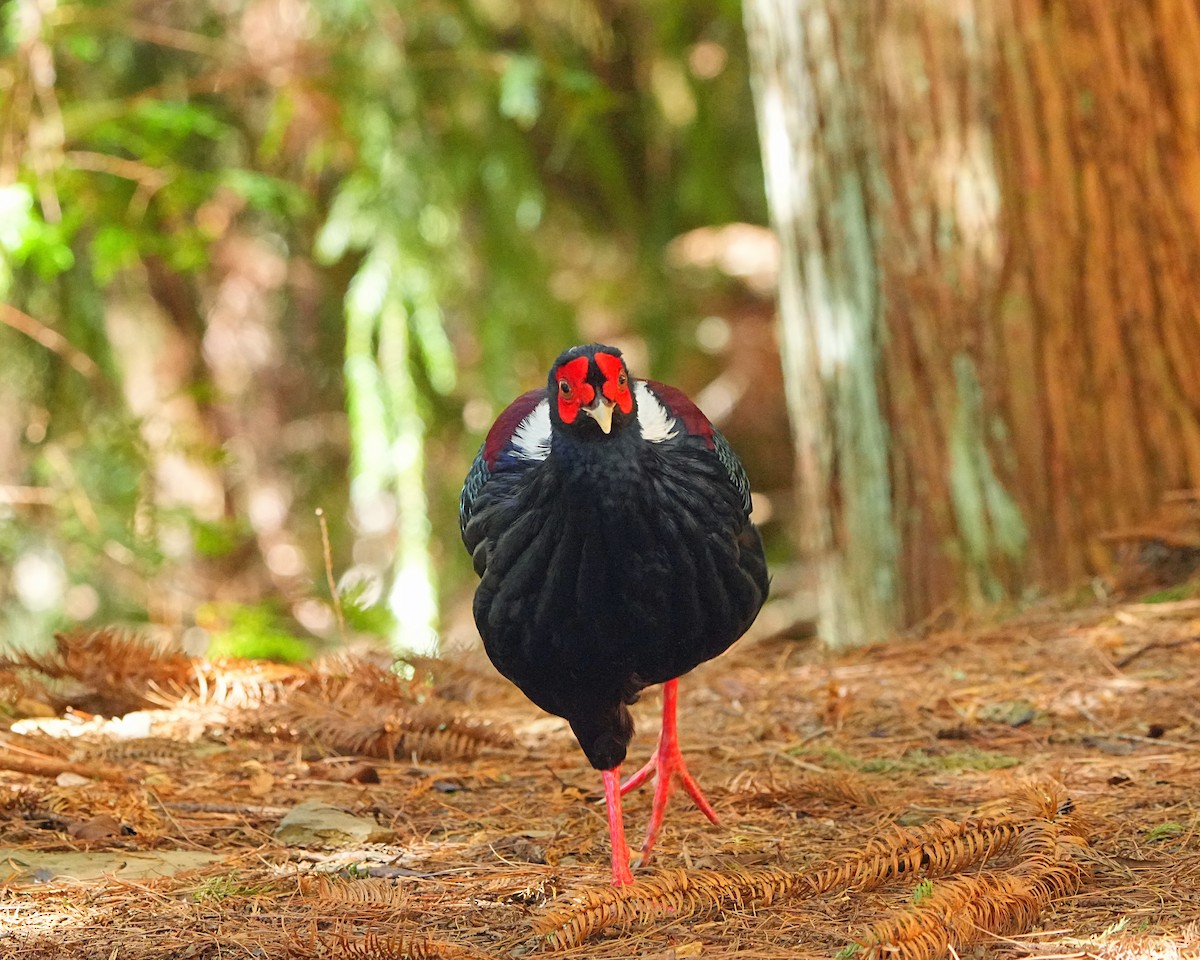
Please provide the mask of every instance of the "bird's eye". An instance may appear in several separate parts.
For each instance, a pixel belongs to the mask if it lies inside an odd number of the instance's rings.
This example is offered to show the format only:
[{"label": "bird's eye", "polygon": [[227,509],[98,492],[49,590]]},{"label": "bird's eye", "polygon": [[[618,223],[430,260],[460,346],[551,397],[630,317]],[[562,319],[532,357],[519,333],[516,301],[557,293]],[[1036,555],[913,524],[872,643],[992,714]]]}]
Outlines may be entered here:
[{"label": "bird's eye", "polygon": [[618,385],[623,387],[627,385],[627,376],[625,373],[621,373],[618,378]]},{"label": "bird's eye", "polygon": [[563,379],[558,382],[559,391],[562,396],[569,397],[572,392],[572,388],[570,384],[567,380]]}]

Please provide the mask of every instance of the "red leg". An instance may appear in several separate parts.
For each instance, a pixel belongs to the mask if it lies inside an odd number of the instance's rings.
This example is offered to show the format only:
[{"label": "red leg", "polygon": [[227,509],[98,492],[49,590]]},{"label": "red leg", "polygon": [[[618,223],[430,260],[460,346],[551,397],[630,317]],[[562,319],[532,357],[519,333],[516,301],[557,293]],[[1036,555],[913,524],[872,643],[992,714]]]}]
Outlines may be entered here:
[{"label": "red leg", "polygon": [[620,766],[608,770],[602,771],[612,854],[612,885],[622,886],[634,883],[629,864],[629,853],[624,831],[621,800]]},{"label": "red leg", "polygon": [[620,793],[624,794],[638,787],[652,776],[656,776],[655,790],[649,827],[641,851],[643,864],[648,860],[663,821],[668,800],[677,779],[708,819],[715,824],[720,823],[717,815],[688,771],[678,743],[676,715],[677,711],[677,680],[670,680],[663,686],[663,722],[657,749],[648,762],[621,787]]}]

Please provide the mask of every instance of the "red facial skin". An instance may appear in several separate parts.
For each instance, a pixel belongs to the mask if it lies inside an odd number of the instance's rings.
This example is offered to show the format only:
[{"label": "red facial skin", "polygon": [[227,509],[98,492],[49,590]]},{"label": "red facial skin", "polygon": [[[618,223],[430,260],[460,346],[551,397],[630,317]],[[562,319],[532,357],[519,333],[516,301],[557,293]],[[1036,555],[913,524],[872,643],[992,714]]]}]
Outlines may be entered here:
[{"label": "red facial skin", "polygon": [[629,414],[633,407],[633,399],[624,365],[619,357],[607,353],[596,353],[595,361],[605,379],[602,389],[603,395],[612,402],[625,414]]},{"label": "red facial skin", "polygon": [[594,389],[586,380],[590,360],[584,356],[578,357],[559,367],[555,372],[558,388],[557,400],[559,413],[563,422],[569,424],[575,421],[581,408],[591,403],[595,395]]}]

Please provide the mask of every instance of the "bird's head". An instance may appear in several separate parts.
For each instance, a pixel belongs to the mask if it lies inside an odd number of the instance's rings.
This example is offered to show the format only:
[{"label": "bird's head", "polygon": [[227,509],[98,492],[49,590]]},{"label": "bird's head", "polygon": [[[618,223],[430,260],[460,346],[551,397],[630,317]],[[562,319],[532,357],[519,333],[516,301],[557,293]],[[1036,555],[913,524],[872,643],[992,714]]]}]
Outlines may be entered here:
[{"label": "bird's head", "polygon": [[636,418],[633,384],[620,350],[614,347],[597,344],[589,344],[570,348],[563,352],[551,367],[548,383],[552,423],[581,437],[598,438],[622,429]]}]

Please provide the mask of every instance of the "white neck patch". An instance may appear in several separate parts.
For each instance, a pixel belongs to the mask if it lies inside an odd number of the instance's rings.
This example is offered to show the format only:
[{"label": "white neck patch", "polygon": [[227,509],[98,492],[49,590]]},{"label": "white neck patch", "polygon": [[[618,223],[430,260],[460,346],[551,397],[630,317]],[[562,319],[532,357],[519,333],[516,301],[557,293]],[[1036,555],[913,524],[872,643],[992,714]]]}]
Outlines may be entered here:
[{"label": "white neck patch", "polygon": [[678,432],[678,425],[676,420],[648,386],[643,381],[636,381],[635,388],[637,403],[637,415],[643,439],[648,441],[661,443],[672,439]]},{"label": "white neck patch", "polygon": [[517,457],[524,460],[545,460],[549,454],[551,446],[551,425],[548,400],[542,399],[520,423],[514,432],[511,440]]}]

